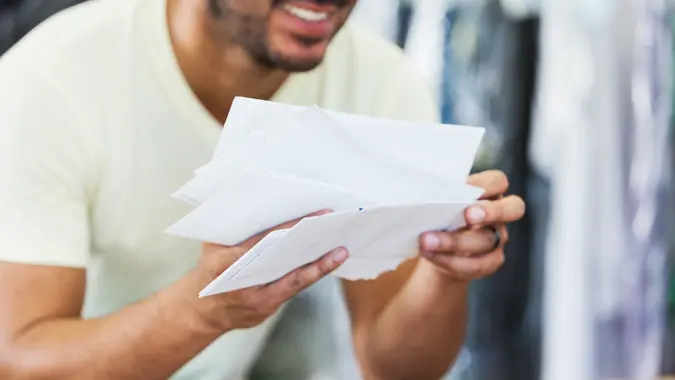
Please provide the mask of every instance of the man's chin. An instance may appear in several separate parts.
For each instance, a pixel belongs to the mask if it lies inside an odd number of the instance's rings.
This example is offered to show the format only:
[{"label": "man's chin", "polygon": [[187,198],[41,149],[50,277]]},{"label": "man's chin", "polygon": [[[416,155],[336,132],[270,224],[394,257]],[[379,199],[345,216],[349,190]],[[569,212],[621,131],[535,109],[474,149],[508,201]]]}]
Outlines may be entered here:
[{"label": "man's chin", "polygon": [[269,57],[273,67],[291,72],[302,72],[309,71],[317,67],[323,61],[326,49],[325,47],[315,46],[314,48],[300,49],[280,49],[271,51]]},{"label": "man's chin", "polygon": [[323,60],[323,56],[315,58],[301,58],[303,59],[281,56],[277,56],[272,60],[273,68],[280,69],[289,72],[305,72],[310,71],[314,69],[321,64]]}]

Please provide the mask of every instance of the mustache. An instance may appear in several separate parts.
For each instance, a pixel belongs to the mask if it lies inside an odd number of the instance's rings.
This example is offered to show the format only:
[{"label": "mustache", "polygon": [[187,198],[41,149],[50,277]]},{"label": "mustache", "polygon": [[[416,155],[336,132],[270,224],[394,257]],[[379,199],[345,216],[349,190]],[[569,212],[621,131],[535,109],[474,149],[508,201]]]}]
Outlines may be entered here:
[{"label": "mustache", "polygon": [[[312,3],[320,5],[333,5],[340,8],[350,5],[354,0],[303,0],[309,3]],[[275,6],[282,5],[291,1],[292,0],[273,0],[273,5]]]}]

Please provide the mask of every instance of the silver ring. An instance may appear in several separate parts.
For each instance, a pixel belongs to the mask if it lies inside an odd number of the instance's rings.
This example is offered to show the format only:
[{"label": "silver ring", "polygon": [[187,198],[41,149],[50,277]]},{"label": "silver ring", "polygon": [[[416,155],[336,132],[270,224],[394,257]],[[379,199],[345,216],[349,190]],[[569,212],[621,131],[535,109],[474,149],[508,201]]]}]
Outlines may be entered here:
[{"label": "silver ring", "polygon": [[492,231],[493,232],[493,236],[494,244],[492,248],[492,252],[493,251],[499,248],[502,240],[500,231],[496,228],[493,226],[487,226],[486,228]]}]

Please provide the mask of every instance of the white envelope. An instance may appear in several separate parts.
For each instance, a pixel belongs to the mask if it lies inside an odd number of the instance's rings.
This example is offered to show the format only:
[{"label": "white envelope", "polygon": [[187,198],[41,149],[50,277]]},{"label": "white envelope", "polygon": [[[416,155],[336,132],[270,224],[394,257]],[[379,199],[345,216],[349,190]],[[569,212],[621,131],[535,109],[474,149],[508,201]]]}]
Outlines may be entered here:
[{"label": "white envelope", "polygon": [[383,272],[396,269],[402,262],[417,254],[417,237],[424,231],[442,228],[454,228],[463,224],[462,211],[480,197],[483,190],[465,184],[484,131],[480,128],[379,119],[324,110],[317,107],[302,107],[244,98],[235,98],[212,161],[195,170],[195,177],[171,195],[196,207],[193,211],[167,229],[169,234],[225,245],[235,245],[258,233],[290,220],[327,208],[337,211],[333,214],[305,219],[292,229],[272,232],[204,290],[201,296],[268,283],[316,259],[337,246],[347,246],[351,254],[347,262],[333,274],[351,280],[375,278]]},{"label": "white envelope", "polygon": [[[330,209],[334,211],[356,210],[382,204],[355,194],[344,188],[314,180],[277,173],[269,173],[247,172],[230,182],[187,215],[166,230],[169,234],[197,240],[225,245],[235,245],[260,232],[272,227],[323,209]],[[456,185],[443,190],[443,201],[459,200],[464,201],[477,199],[483,193],[482,189],[467,185]]]},{"label": "white envelope", "polygon": [[447,202],[392,206],[377,206],[360,210],[352,210],[304,219],[293,228],[275,236],[269,241],[264,243],[265,247],[252,249],[245,265],[225,272],[202,292],[202,296],[240,289],[243,283],[246,287],[265,284],[276,280],[296,269],[318,259],[333,249],[341,246],[349,249],[350,257],[346,263],[346,267],[336,273],[350,279],[371,278],[385,271],[395,269],[400,263],[418,254],[420,234],[427,231],[461,228],[465,223],[463,211],[474,202]]},{"label": "white envelope", "polygon": [[[259,169],[269,171],[268,163],[277,164],[281,170],[274,171],[287,172],[290,163],[296,162],[315,165],[313,170],[321,172],[320,168],[323,163],[336,165],[340,162],[330,160],[330,155],[317,156],[308,152],[317,152],[319,146],[328,146],[332,152],[350,151],[362,159],[342,153],[342,158],[346,161],[335,175],[342,176],[344,170],[356,168],[351,174],[364,176],[378,167],[388,168],[384,173],[391,174],[386,178],[406,178],[407,184],[416,183],[424,176],[424,182],[435,181],[435,186],[418,186],[424,188],[441,188],[443,183],[465,181],[484,132],[482,128],[430,124],[388,120],[321,110],[317,107],[301,107],[245,98],[236,98],[211,164],[205,166],[193,180],[175,193],[174,197],[199,205],[221,185],[247,170]],[[399,186],[386,186],[391,191],[395,191]],[[420,198],[425,199],[426,195],[420,193]],[[363,161],[364,155],[371,159]],[[322,133],[331,135],[322,138]],[[382,199],[387,204],[390,199]],[[400,202],[410,201],[401,198]],[[441,200],[432,198],[427,201]]]},{"label": "white envelope", "polygon": [[[419,162],[421,167],[430,172],[439,174],[444,178],[452,177],[465,179],[469,172],[473,159],[484,134],[484,128],[405,121],[371,117],[326,110],[321,111],[344,128],[348,134],[361,139],[369,145],[380,141],[380,149]],[[277,127],[283,130],[285,126],[290,125],[297,115],[317,107],[303,107],[249,98],[237,97],[233,102],[230,114],[213,157],[214,160],[235,150],[243,136],[247,136],[257,130]],[[465,158],[457,162],[454,161],[459,157]],[[468,168],[465,157],[469,157]]]},{"label": "white envelope", "polygon": [[354,194],[345,189],[315,180],[295,177],[277,173],[264,173],[248,172],[231,181],[187,215],[166,230],[168,234],[224,245],[236,245],[250,237],[269,228],[323,209],[341,210],[356,209],[377,204],[372,201]]},{"label": "white envelope", "polygon": [[[464,180],[467,175],[462,172],[470,170],[472,157],[456,159],[459,175],[442,177],[440,173],[429,172],[427,163],[420,162],[422,152],[415,152],[416,158],[412,159],[396,150],[396,146],[390,146],[395,139],[363,139],[363,129],[350,129],[336,122],[319,108],[311,107],[299,113],[291,127],[272,129],[263,134],[249,137],[249,161],[252,166],[305,178],[311,178],[347,189],[366,198],[374,200],[381,204],[399,204],[419,202],[447,201],[451,187]],[[409,129],[399,138],[413,144],[415,136],[421,136],[419,129]]]}]

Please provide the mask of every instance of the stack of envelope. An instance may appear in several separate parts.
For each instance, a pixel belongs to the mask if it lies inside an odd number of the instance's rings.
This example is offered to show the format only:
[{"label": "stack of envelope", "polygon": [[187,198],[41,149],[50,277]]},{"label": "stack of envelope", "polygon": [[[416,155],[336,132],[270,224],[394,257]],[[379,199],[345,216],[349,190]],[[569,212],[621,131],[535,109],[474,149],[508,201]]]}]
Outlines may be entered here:
[{"label": "stack of envelope", "polygon": [[200,293],[206,296],[269,283],[341,246],[348,249],[350,257],[333,275],[350,280],[372,279],[387,271],[394,270],[404,261],[418,254],[419,236],[424,231],[461,228],[464,224],[463,211],[480,197],[484,190],[467,185],[466,181],[484,132],[482,128],[388,120],[324,110],[317,107],[300,107],[246,98],[235,98],[212,161],[195,171],[195,177],[174,193],[173,197],[195,205],[194,210],[167,229],[167,234],[225,245],[235,245],[264,230],[322,209],[332,209],[334,213],[304,219],[292,228],[276,231],[268,235]]}]

